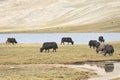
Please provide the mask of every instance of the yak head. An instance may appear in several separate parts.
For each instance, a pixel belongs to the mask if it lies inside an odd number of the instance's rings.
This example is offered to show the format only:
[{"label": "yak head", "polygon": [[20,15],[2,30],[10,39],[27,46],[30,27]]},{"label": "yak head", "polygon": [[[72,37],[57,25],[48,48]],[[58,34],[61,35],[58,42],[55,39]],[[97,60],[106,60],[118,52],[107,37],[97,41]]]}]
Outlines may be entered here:
[{"label": "yak head", "polygon": [[71,42],[73,46],[74,42],[74,41]]},{"label": "yak head", "polygon": [[40,48],[40,52],[43,52],[44,49],[42,48]]},{"label": "yak head", "polygon": [[15,43],[17,44],[18,43],[15,39]]},{"label": "yak head", "polygon": [[100,44],[99,42],[95,42],[95,47],[98,48],[99,48]]}]

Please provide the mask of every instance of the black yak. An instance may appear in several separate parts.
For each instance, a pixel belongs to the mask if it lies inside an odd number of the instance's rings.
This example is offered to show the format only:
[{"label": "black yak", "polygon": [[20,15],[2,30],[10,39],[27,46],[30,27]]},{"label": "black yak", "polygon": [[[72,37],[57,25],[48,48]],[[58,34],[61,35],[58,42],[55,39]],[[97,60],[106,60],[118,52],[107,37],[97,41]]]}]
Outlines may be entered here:
[{"label": "black yak", "polygon": [[66,42],[69,44],[70,42],[73,46],[74,42],[71,37],[63,37],[61,40],[61,45],[63,42],[63,45],[65,41]]},{"label": "black yak", "polygon": [[47,50],[49,53],[49,49],[53,49],[53,53],[55,51],[56,53],[56,50],[58,47],[56,42],[47,42],[43,43],[43,45],[41,49],[40,47],[40,52],[43,52],[44,49],[46,53]]},{"label": "black yak", "polygon": [[7,38],[6,45],[7,43],[11,43],[14,44],[12,45],[17,44],[17,42],[15,38]]}]

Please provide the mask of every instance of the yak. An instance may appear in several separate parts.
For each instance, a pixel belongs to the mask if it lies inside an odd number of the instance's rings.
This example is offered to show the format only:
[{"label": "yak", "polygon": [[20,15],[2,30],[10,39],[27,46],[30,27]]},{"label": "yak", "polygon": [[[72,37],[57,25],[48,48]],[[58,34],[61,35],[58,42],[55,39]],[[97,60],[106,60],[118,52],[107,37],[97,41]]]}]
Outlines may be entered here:
[{"label": "yak", "polygon": [[103,52],[104,49],[106,44],[101,44],[96,48],[96,52],[99,53],[99,51]]},{"label": "yak", "polygon": [[44,49],[46,53],[47,50],[49,53],[49,49],[53,49],[53,53],[55,51],[56,53],[56,49],[58,49],[57,43],[55,42],[44,42],[42,48],[40,48],[40,52],[43,52]]},{"label": "yak", "polygon": [[6,44],[11,43],[14,45],[15,44],[17,44],[17,42],[15,38],[8,38],[7,37]]},{"label": "yak", "polygon": [[101,44],[95,40],[90,40],[88,44],[90,47],[91,49],[92,47],[95,48],[97,47]]},{"label": "yak", "polygon": [[101,46],[100,44],[98,48],[96,48],[96,52],[99,53],[99,51],[102,51],[103,55],[106,56],[106,54],[109,54],[109,56],[112,56],[114,52],[114,47],[112,45],[106,44],[101,44]]},{"label": "yak", "polygon": [[105,42],[105,38],[104,40],[103,36],[99,36],[98,40],[100,41],[98,42]]},{"label": "yak", "polygon": [[105,57],[108,52],[109,56],[112,56],[114,52],[114,47],[111,45],[107,45],[109,44],[105,45],[105,48],[103,49],[104,55]]},{"label": "yak", "polygon": [[63,45],[65,41],[66,42],[69,44],[70,42],[73,46],[74,42],[71,37],[63,37],[61,40],[61,45],[63,42]]}]

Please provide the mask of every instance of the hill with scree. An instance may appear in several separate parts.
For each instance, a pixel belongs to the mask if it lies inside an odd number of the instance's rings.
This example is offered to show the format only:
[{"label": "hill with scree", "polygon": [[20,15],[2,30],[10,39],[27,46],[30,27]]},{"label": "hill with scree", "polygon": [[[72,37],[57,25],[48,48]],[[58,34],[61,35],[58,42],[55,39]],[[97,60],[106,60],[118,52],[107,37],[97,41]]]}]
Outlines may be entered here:
[{"label": "hill with scree", "polygon": [[120,23],[120,0],[74,0],[74,2],[71,0],[44,0],[46,1],[40,0],[0,0],[0,32],[120,32],[120,27],[119,29]]}]

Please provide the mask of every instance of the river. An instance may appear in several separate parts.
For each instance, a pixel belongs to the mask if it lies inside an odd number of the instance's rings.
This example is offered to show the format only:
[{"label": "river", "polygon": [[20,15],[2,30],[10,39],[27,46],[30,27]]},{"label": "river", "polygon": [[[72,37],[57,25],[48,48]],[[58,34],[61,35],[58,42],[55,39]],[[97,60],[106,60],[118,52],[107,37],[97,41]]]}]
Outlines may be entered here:
[{"label": "river", "polygon": [[21,33],[19,34],[13,33],[11,34],[0,34],[0,43],[6,43],[4,42],[8,39],[6,38],[10,38],[12,37],[16,38],[17,42],[20,43],[41,43],[50,41],[54,41],[58,43],[62,42],[61,41],[61,38],[64,37],[71,37],[75,43],[76,44],[88,44],[89,40],[98,40],[99,35],[100,36],[103,36],[106,42],[119,41],[120,41],[120,33]]}]

